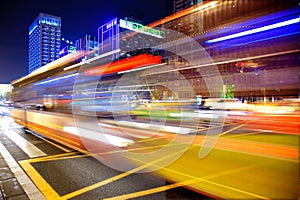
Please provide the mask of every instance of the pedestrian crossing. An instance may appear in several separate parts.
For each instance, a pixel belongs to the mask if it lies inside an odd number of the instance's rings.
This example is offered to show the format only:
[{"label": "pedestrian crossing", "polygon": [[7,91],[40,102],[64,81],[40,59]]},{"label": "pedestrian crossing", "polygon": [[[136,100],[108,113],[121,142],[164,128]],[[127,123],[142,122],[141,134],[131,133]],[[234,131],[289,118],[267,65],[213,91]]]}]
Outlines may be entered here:
[{"label": "pedestrian crossing", "polygon": [[[23,129],[23,126],[21,126],[15,123],[14,119],[8,116],[0,116],[0,133],[4,135],[10,139],[17,146],[30,158],[33,158],[47,156],[47,154],[41,150],[36,146],[36,142],[32,143],[27,140],[17,131],[15,130],[19,130]],[[46,142],[60,149],[65,152],[70,152],[71,150],[66,148],[47,139],[42,137],[35,133],[28,130],[32,135],[34,135],[40,139],[41,139],[40,142]],[[23,130],[22,133],[24,133]]]},{"label": "pedestrian crossing", "polygon": [[22,128],[22,127],[15,123],[13,119],[10,117],[7,116],[3,117],[3,115],[0,119],[0,132],[5,135],[12,141],[25,153],[31,158],[34,158],[43,156],[47,156],[48,155],[35,146],[35,145],[28,141],[16,132],[15,130],[18,129]]},{"label": "pedestrian crossing", "polygon": [[6,131],[5,132],[6,136],[9,138],[19,147],[31,158],[34,158],[43,156],[47,156],[48,155],[41,150],[18,134],[13,130],[8,130]]}]

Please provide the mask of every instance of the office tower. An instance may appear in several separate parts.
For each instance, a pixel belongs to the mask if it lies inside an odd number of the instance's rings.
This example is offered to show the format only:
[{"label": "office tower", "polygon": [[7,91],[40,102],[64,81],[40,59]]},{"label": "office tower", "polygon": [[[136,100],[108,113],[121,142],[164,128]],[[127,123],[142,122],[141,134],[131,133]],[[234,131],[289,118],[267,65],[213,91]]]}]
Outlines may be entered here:
[{"label": "office tower", "polygon": [[60,47],[61,37],[61,18],[59,17],[43,13],[39,13],[37,17],[29,27],[29,64],[29,73],[40,67],[45,65],[59,58]]},{"label": "office tower", "polygon": [[[186,17],[175,20],[168,24],[163,26],[164,27],[168,29],[171,29],[187,35],[192,36],[203,31],[203,14],[199,12],[195,12],[192,14],[187,17]],[[206,0],[174,0],[173,3],[173,13],[185,12],[182,10],[184,10],[190,7],[198,5],[198,6]]]}]

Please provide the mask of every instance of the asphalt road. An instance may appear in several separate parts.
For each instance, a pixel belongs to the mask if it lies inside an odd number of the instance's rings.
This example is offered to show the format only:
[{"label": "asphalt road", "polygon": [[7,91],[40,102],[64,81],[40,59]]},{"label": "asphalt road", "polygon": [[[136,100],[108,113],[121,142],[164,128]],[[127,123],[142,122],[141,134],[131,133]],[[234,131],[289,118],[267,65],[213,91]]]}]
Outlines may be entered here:
[{"label": "asphalt road", "polygon": [[[8,116],[1,116],[0,140],[5,148],[46,199],[210,199],[214,198],[235,199],[297,199],[299,195],[299,115],[285,115],[244,113],[227,113],[224,121],[217,118],[210,121],[204,116],[196,126],[189,120],[183,121],[184,129],[171,129],[179,126],[178,120],[169,120],[166,125],[169,131],[156,131],[152,136],[150,130],[135,128],[146,126],[144,118],[138,119],[137,125],[122,121],[119,128],[127,131],[131,144],[120,148],[113,148],[96,142],[88,149],[92,150],[93,155],[76,151],[41,136],[27,133]],[[108,120],[100,120],[100,124],[107,130],[117,130],[112,121]],[[203,112],[196,115],[202,117]],[[114,170],[119,167],[124,170]],[[155,124],[152,129],[157,128]]]},{"label": "asphalt road", "polygon": [[[125,194],[137,194],[132,199],[212,199],[212,198],[187,189],[182,187],[168,187],[173,184],[168,182],[154,173],[136,173],[128,174],[125,172],[118,171],[106,166],[96,159],[89,155],[84,154],[69,148],[43,137],[25,132],[22,127],[18,125],[8,116],[0,116],[0,141],[9,153],[38,189],[46,199],[107,199],[121,196]],[[18,197],[19,193],[12,189],[3,193],[10,192],[13,194],[4,194],[9,197]],[[151,193],[145,191],[153,190]],[[5,160],[0,161],[5,163]]]}]

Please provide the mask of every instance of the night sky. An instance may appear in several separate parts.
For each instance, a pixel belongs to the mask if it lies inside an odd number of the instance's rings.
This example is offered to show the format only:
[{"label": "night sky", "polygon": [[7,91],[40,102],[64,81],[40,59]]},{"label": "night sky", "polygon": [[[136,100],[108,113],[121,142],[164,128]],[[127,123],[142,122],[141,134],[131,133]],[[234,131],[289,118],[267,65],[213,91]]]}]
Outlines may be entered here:
[{"label": "night sky", "polygon": [[1,2],[0,13],[0,25],[1,29],[0,34],[0,83],[9,83],[13,80],[22,77],[28,73],[28,28],[41,11],[42,12],[61,17],[62,25],[62,37],[74,41],[82,37],[87,34],[97,36],[97,31],[98,27],[116,17],[124,16],[127,14],[135,13],[144,18],[145,25],[162,18],[170,14],[172,7],[171,0],[86,0],[82,1],[62,0],[5,0]]}]

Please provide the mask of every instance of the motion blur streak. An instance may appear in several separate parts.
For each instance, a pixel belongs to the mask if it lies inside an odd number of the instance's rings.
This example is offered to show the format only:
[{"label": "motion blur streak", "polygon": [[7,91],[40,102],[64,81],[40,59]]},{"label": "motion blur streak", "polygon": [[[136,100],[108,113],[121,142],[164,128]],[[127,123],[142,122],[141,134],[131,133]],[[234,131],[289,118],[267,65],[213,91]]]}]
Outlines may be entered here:
[{"label": "motion blur streak", "polygon": [[[105,46],[95,55],[96,51],[80,54],[93,57],[81,59],[75,54],[43,67],[39,70],[13,82],[12,97],[16,107],[11,112],[16,122],[53,140],[93,156],[105,165],[123,172],[118,175],[66,195],[62,199],[77,197],[84,193],[121,179],[133,173],[153,172],[174,185],[114,197],[118,199],[134,198],[177,187],[182,185],[198,192],[224,199],[297,199],[299,195],[300,102],[299,97],[299,4],[292,0],[281,1],[277,0],[246,0],[232,1],[207,1],[176,13],[148,25],[160,34],[159,38],[140,32],[129,32],[112,41],[117,41],[121,43],[113,48]],[[205,152],[205,156],[201,156],[201,152]],[[144,46],[139,48],[141,42]]]},{"label": "motion blur streak", "polygon": [[214,7],[219,1],[212,1],[208,2],[204,2],[203,4],[196,5],[183,10],[175,13],[175,14],[169,16],[161,20],[159,20],[148,25],[150,27],[155,27],[162,24],[179,18],[191,13],[198,11],[205,10],[205,9],[210,7]]},{"label": "motion blur streak", "polygon": [[206,41],[208,43],[213,43],[218,42],[235,38],[240,37],[247,35],[256,33],[273,29],[281,27],[286,26],[297,23],[299,23],[299,20],[300,18],[297,18],[293,19],[286,21],[274,24],[259,28],[250,30],[243,32],[238,33],[231,35],[226,36],[214,39]]},{"label": "motion blur streak", "polygon": [[[298,155],[297,148],[287,148],[280,146],[257,143],[221,138],[212,152],[206,158],[196,161],[194,157],[199,149],[199,137],[197,137],[196,146],[193,144],[185,154],[173,164],[158,171],[158,173],[170,180],[184,181],[210,179],[210,181],[205,180],[200,183],[196,182],[189,185],[204,192],[213,190],[215,195],[227,198],[234,196],[242,199],[257,198],[266,199],[276,197],[288,197],[289,190],[291,197],[294,195],[292,191],[296,191],[296,180],[293,176],[297,176],[296,171],[298,163],[297,159]],[[283,182],[291,183],[282,187]],[[260,187],[261,183],[267,187]],[[143,161],[135,161],[139,163]],[[282,189],[277,190],[278,187]],[[130,159],[135,159],[131,157]]]},{"label": "motion blur streak", "polygon": [[[248,198],[252,198],[254,197],[260,199],[270,199],[266,197],[265,197],[252,193],[235,188],[229,187],[225,185],[217,183],[218,182],[209,181],[209,179],[211,179],[234,173],[252,169],[260,166],[264,164],[259,163],[261,164],[255,164],[251,165],[226,171],[222,171],[222,172],[202,177],[192,176],[191,175],[182,173],[180,170],[173,170],[168,167],[161,170],[159,171],[166,172],[172,174],[172,176],[178,176],[178,175],[186,177],[187,180],[173,184],[170,187],[166,186],[145,191],[120,196],[113,198],[108,198],[111,199],[123,199],[136,197],[145,195],[150,194],[155,191],[155,192],[160,191],[167,190],[176,187],[183,186],[187,186],[200,183],[203,182],[207,184],[217,186],[219,187],[228,189],[234,192],[241,193],[239,196],[245,198],[245,196]],[[151,163],[153,167],[155,167],[160,168],[155,163]],[[142,162],[144,161],[140,160],[135,159],[136,162]],[[195,148],[195,146],[194,146],[189,149]]]},{"label": "motion blur streak", "polygon": [[292,159],[297,162],[298,155],[299,156],[297,148],[287,147],[276,145],[260,143],[256,142],[256,143],[252,142],[242,141],[226,138],[225,140],[221,139],[216,146],[217,148],[224,149],[232,151],[238,151],[246,153],[255,154],[263,156],[268,156],[274,158],[288,159]]}]

